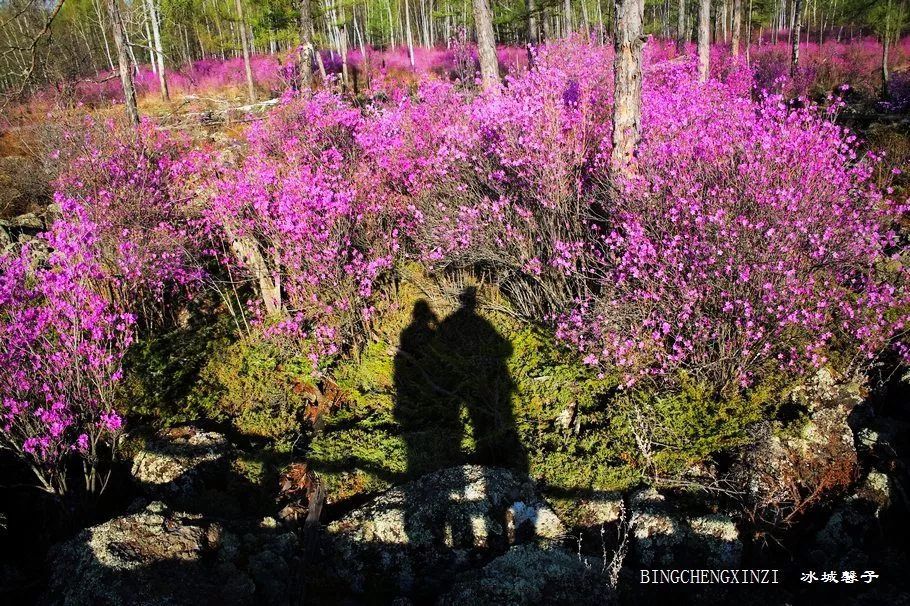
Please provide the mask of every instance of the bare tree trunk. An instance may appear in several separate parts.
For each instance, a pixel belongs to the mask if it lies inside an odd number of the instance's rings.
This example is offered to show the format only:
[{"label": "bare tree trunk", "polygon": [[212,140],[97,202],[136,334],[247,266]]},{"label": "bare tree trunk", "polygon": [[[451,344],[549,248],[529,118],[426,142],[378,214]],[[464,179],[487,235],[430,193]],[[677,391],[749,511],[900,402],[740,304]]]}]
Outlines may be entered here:
[{"label": "bare tree trunk", "polygon": [[227,234],[230,241],[230,245],[236,256],[252,273],[259,287],[261,297],[267,314],[274,315],[282,309],[280,283],[277,276],[272,276],[269,272],[266,262],[255,239],[248,236],[239,236],[232,226],[227,226]]},{"label": "bare tree trunk", "polygon": [[130,69],[130,62],[127,50],[121,13],[116,0],[108,0],[107,5],[110,22],[118,58],[119,72],[123,90],[127,116],[131,124],[139,125],[139,118],[133,81]]},{"label": "bare tree trunk", "polygon": [[686,42],[688,41],[688,36],[686,20],[686,0],[679,0],[678,5],[677,36],[677,47],[679,54],[684,51]]},{"label": "bare tree trunk", "polygon": [[[746,46],[745,53],[747,65],[749,64],[750,60],[751,39],[752,29],[753,5],[753,0],[749,0],[749,8],[747,21],[746,40]],[[760,27],[759,38],[759,42],[761,42],[761,29]]]},{"label": "bare tree trunk", "polygon": [[321,54],[318,50],[314,52],[316,62],[322,78],[324,82],[327,80],[327,73]]},{"label": "bare tree trunk", "polygon": [[882,60],[881,65],[882,87],[882,98],[887,100],[889,97],[889,51],[891,35],[890,30],[891,4],[891,0],[888,0],[885,16],[885,23],[884,34],[882,37]]},{"label": "bare tree trunk", "polygon": [[246,28],[246,24],[243,11],[242,0],[235,0],[235,2],[238,18],[238,25],[240,32],[241,43],[245,68],[247,85],[247,92],[250,103],[256,102],[256,97],[250,61],[250,48]]},{"label": "bare tree trunk", "polygon": [[489,0],[473,0],[473,9],[477,36],[478,54],[480,65],[483,89],[489,89],[495,87],[499,82],[498,63],[496,53],[496,45],[492,21],[492,14],[490,9]]},{"label": "bare tree trunk", "polygon": [[310,0],[300,0],[300,41],[301,45],[300,50],[300,83],[301,89],[309,89],[312,87],[313,75],[313,23]]},{"label": "bare tree trunk", "polygon": [[[154,41],[149,22],[150,18],[149,17],[144,24],[148,49],[148,57],[151,68],[154,75],[157,75],[158,71],[158,67],[154,47]],[[87,43],[86,45],[91,57],[91,50]],[[94,58],[92,55],[93,62],[94,64]]]},{"label": "bare tree trunk", "polygon": [[572,9],[571,0],[564,0],[563,11],[563,36],[566,37],[571,33],[573,28],[572,17]]},{"label": "bare tree trunk", "polygon": [[793,11],[793,30],[791,33],[791,39],[792,47],[791,62],[790,77],[795,78],[798,72],[799,63],[800,35],[801,24],[802,0],[794,0]]},{"label": "bare tree trunk", "polygon": [[389,0],[386,6],[389,25],[389,47],[394,49],[395,43],[395,28],[391,6],[393,0]]},{"label": "bare tree trunk", "polygon": [[733,0],[732,15],[732,36],[731,40],[732,54],[735,57],[739,55],[742,14],[742,0]]},{"label": "bare tree trunk", "polygon": [[536,8],[535,4],[535,0],[526,0],[527,19],[528,39],[528,55],[529,65],[533,64],[533,56],[534,54],[532,49],[538,45],[538,39],[537,22],[535,12]]},{"label": "bare tree trunk", "polygon": [[405,10],[406,34],[409,57],[411,67],[414,68],[415,64],[411,23],[409,4],[409,0],[404,0]]},{"label": "bare tree trunk", "polygon": [[163,48],[161,40],[158,12],[155,6],[155,0],[147,0],[147,4],[152,25],[152,30],[154,42],[154,56],[153,61],[157,62],[160,88],[161,95],[164,100],[169,100],[169,93],[164,64],[164,57]]},{"label": "bare tree trunk", "polygon": [[98,23],[105,49],[106,55],[110,69],[113,70],[114,66],[113,60],[107,36],[107,29],[105,26],[105,20],[103,19],[101,6],[99,1],[93,0],[93,5],[98,19]]},{"label": "bare tree trunk", "polygon": [[709,76],[710,48],[710,16],[711,0],[699,0],[699,16],[698,39],[698,57],[699,79],[702,83],[706,82]]},{"label": "bare tree trunk", "polygon": [[128,52],[129,57],[131,61],[133,67],[133,71],[137,76],[139,72],[139,66],[134,53],[133,46],[129,38],[129,32],[124,28],[124,38]]},{"label": "bare tree trunk", "polygon": [[615,74],[615,95],[612,120],[612,137],[611,168],[618,173],[623,173],[627,171],[640,138],[641,120],[642,60],[643,37],[642,28],[644,8],[644,0],[615,0],[616,22],[614,70]]}]

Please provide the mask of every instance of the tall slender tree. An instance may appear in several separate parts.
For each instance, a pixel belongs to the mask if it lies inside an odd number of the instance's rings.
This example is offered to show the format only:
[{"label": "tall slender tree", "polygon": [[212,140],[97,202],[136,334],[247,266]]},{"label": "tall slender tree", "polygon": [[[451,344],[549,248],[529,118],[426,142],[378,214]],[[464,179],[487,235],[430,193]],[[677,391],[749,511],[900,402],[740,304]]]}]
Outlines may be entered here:
[{"label": "tall slender tree", "polygon": [[732,7],[731,50],[734,57],[739,55],[740,47],[741,28],[742,18],[742,0],[733,0]]},{"label": "tall slender tree", "polygon": [[677,27],[677,48],[680,53],[684,51],[686,42],[688,41],[688,34],[686,20],[686,0],[679,0],[678,4]]},{"label": "tall slender tree", "polygon": [[710,48],[711,22],[710,18],[711,0],[699,0],[698,54],[698,61],[699,79],[702,83],[706,82],[709,76],[710,62]]},{"label": "tall slender tree", "polygon": [[314,52],[313,41],[313,20],[310,0],[300,0],[300,17],[299,21],[300,45],[300,85],[302,89],[308,89],[312,87],[313,73],[313,56]]},{"label": "tall slender tree", "polygon": [[117,0],[108,0],[107,4],[108,14],[117,53],[119,73],[124,95],[126,113],[130,122],[135,125],[139,125],[139,117],[134,86],[125,36],[122,16],[119,5]]},{"label": "tall slender tree", "polygon": [[245,70],[248,98],[250,103],[255,103],[256,96],[253,79],[250,58],[251,54],[247,31],[247,26],[243,9],[242,0],[235,0],[238,21],[238,25],[241,42]]},{"label": "tall slender tree", "polygon": [[160,30],[159,13],[155,5],[155,0],[147,0],[147,4],[153,37],[154,52],[152,53],[153,57],[153,63],[157,64],[157,73],[159,78],[160,92],[164,100],[169,100],[169,93],[165,69],[163,48]]},{"label": "tall slender tree", "polygon": [[614,71],[615,88],[612,121],[612,137],[611,168],[618,173],[627,173],[640,138],[641,122],[642,58],[644,39],[642,33],[644,9],[644,0],[615,0],[616,21]]},{"label": "tall slender tree", "polygon": [[489,0],[473,0],[473,8],[477,40],[479,62],[480,64],[482,84],[484,89],[490,89],[499,84],[498,62],[496,54],[496,45]]},{"label": "tall slender tree", "polygon": [[802,18],[803,0],[794,0],[793,5],[793,12],[791,38],[791,56],[790,77],[795,78],[798,72],[799,64],[800,38],[800,34],[802,23]]}]

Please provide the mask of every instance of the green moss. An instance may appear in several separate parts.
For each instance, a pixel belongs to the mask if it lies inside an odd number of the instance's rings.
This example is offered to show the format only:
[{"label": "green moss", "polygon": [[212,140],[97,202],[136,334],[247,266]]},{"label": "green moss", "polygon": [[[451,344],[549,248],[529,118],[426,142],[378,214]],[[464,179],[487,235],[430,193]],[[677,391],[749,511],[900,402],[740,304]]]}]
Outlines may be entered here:
[{"label": "green moss", "polygon": [[186,407],[197,415],[216,420],[228,420],[243,434],[277,440],[287,448],[300,434],[305,424],[305,413],[308,402],[307,392],[313,383],[313,368],[308,358],[300,352],[300,348],[288,346],[255,333],[244,337],[216,352],[199,373],[199,379],[186,399]]},{"label": "green moss", "polygon": [[[458,315],[459,303],[440,286],[423,276],[407,275],[375,328],[376,339],[363,347],[356,358],[338,365],[333,374],[346,395],[345,404],[330,417],[323,433],[311,442],[309,460],[324,479],[331,500],[340,500],[362,492],[374,492],[435,469],[470,462],[484,462],[487,454],[494,453],[497,463],[526,471],[557,492],[616,489],[636,483],[640,476],[626,464],[614,447],[600,402],[617,385],[614,377],[600,377],[557,343],[551,334],[517,320],[495,289],[482,289],[477,313]],[[400,354],[401,341],[413,321],[412,312],[419,300],[428,300],[437,331],[420,350],[420,360],[403,370],[411,358]],[[489,412],[508,419],[494,429],[478,428]]]},{"label": "green moss", "polygon": [[[615,400],[614,435],[629,453],[634,453],[633,464],[659,477],[679,477],[694,465],[709,459],[715,454],[748,444],[752,438],[751,430],[759,420],[773,416],[779,401],[776,381],[770,381],[746,392],[720,398],[707,388],[683,375],[678,378],[678,391],[662,394],[643,391],[632,392]],[[637,446],[643,443],[649,444],[645,450]]]},{"label": "green moss", "polygon": [[208,360],[231,344],[233,337],[233,322],[228,314],[215,311],[197,311],[191,313],[189,322],[166,332],[140,340],[130,348],[124,361],[124,378],[118,387],[119,408],[132,417],[139,417],[150,421],[156,426],[168,426],[198,419],[200,411],[187,406],[187,397],[198,381],[200,372]]}]

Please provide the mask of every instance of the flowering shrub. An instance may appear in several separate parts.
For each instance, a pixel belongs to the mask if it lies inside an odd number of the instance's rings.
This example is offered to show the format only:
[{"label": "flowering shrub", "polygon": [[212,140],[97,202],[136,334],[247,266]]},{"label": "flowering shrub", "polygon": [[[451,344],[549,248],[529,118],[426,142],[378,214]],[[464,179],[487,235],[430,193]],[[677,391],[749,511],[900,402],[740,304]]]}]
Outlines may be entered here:
[{"label": "flowering shrub", "polygon": [[[698,409],[721,393],[753,386],[775,373],[797,374],[831,363],[845,370],[861,368],[906,331],[906,310],[910,308],[903,245],[895,232],[908,207],[891,199],[876,156],[858,156],[856,138],[830,120],[840,103],[831,98],[827,111],[803,102],[796,108],[771,93],[756,97],[754,76],[745,62],[715,48],[711,82],[698,85],[693,57],[678,58],[671,44],[653,44],[646,54],[642,141],[628,177],[619,179],[609,171],[613,51],[575,39],[538,49],[534,70],[511,73],[502,89],[486,92],[426,75],[413,88],[380,79],[379,88],[352,103],[336,91],[289,93],[278,108],[248,130],[242,157],[233,165],[144,123],[138,132],[100,139],[97,127],[68,139],[70,162],[58,180],[56,198],[63,215],[45,238],[54,252],[45,266],[32,267],[28,253],[3,258],[0,297],[4,444],[31,459],[39,470],[59,470],[70,454],[84,453],[90,463],[120,424],[109,395],[134,318],[152,327],[208,277],[198,268],[204,252],[223,264],[215,272],[241,298],[245,281],[259,297],[252,306],[264,335],[283,336],[261,350],[298,360],[299,346],[314,377],[342,351],[364,341],[397,263],[415,260],[442,270],[470,268],[498,282],[521,316],[556,327],[557,335],[608,376],[618,368],[628,385],[682,381],[698,388]],[[255,424],[271,420],[270,396],[252,410]],[[64,475],[47,471],[46,486],[59,491]],[[666,400],[669,409],[690,404]],[[285,434],[284,421],[271,429]]]},{"label": "flowering shrub", "polygon": [[[795,78],[791,80],[789,76],[791,47],[784,39],[776,44],[765,42],[756,42],[750,50],[751,65],[755,73],[755,86],[758,91],[784,92],[790,96],[808,96],[820,99],[844,86],[848,86],[865,98],[876,99],[881,91],[881,44],[875,37],[865,37],[851,42],[828,40],[820,44],[816,42],[806,42],[800,44],[800,66]],[[892,65],[904,65],[910,55],[910,39],[905,38],[891,48]]]},{"label": "flowering shrub", "polygon": [[82,130],[67,133],[62,144],[70,161],[63,169],[55,184],[55,202],[59,205],[62,218],[51,227],[49,241],[52,246],[77,258],[91,259],[98,265],[92,277],[97,291],[106,293],[117,304],[128,309],[146,325],[164,319],[174,311],[176,298],[196,286],[204,276],[200,266],[200,244],[193,234],[194,214],[187,203],[194,183],[203,173],[202,166],[183,141],[164,135],[145,122],[138,132],[117,129],[111,124],[96,124],[89,119]]},{"label": "flowering shrub", "polygon": [[831,362],[832,353],[868,361],[905,328],[899,312],[908,302],[895,225],[906,208],[883,196],[873,180],[877,158],[857,158],[855,139],[814,106],[792,109],[778,96],[753,99],[753,79],[744,61],[722,56],[707,87],[696,84],[694,59],[660,61],[674,52],[658,44],[651,52],[645,79],[644,134],[633,179],[617,183],[608,171],[612,93],[610,50],[573,40],[539,50],[534,71],[510,75],[503,90],[479,94],[442,82],[425,81],[411,95],[394,86],[360,110],[327,91],[293,100],[250,133],[250,153],[239,170],[218,185],[211,218],[225,236],[259,252],[256,264],[240,254],[240,265],[251,279],[272,283],[273,305],[320,346],[318,355],[332,354],[351,341],[371,309],[377,283],[404,253],[438,267],[471,267],[488,273],[506,289],[517,309],[533,320],[556,321],[559,335],[580,349],[590,363],[623,369],[628,384],[647,378],[663,381],[682,372],[716,389],[749,386],[771,371],[799,372]]},{"label": "flowering shrub", "polygon": [[666,377],[682,371],[717,388],[749,385],[773,369],[797,372],[829,363],[833,351],[868,362],[906,327],[901,311],[909,302],[895,226],[907,207],[884,197],[872,182],[876,157],[858,158],[853,137],[815,108],[790,109],[780,97],[769,96],[757,102],[716,81],[704,87],[696,86],[692,73],[666,74],[670,86],[645,86],[645,132],[635,178],[623,184],[620,194],[611,197],[603,232],[594,246],[602,265],[599,294],[584,301],[560,323],[560,334],[579,346],[592,362],[623,367],[629,383],[648,377]]},{"label": "flowering shrub", "polygon": [[612,74],[606,69],[613,51],[572,42],[539,50],[533,71],[508,77],[506,90],[476,98],[463,109],[459,128],[448,127],[446,148],[467,161],[452,165],[447,179],[441,180],[420,206],[423,237],[419,245],[423,259],[436,265],[478,265],[493,271],[525,315],[538,318],[570,301],[578,285],[579,253],[587,237],[585,190],[589,188],[592,168],[600,148],[610,135],[610,108],[612,100]]},{"label": "flowering shrub", "polygon": [[289,103],[263,124],[255,126],[249,134],[250,153],[240,167],[218,183],[208,215],[213,231],[228,242],[237,254],[230,263],[253,280],[258,280],[266,312],[285,314],[275,330],[301,331],[302,336],[315,345],[313,359],[334,355],[358,333],[357,328],[370,316],[375,284],[385,270],[390,268],[399,246],[394,208],[384,204],[360,163],[356,131],[363,117],[331,93],[321,92]]},{"label": "flowering shrub", "polygon": [[120,376],[120,359],[131,341],[132,315],[119,311],[91,289],[92,281],[101,277],[100,268],[89,260],[69,256],[69,251],[63,248],[54,253],[46,267],[35,268],[29,248],[25,246],[18,255],[6,254],[0,257],[0,439],[0,445],[26,459],[45,489],[60,494],[67,491],[67,461],[74,456],[83,460],[87,491],[99,492],[107,483],[100,461],[112,455],[122,420],[114,409],[113,386]]},{"label": "flowering shrub", "polygon": [[67,158],[55,184],[59,216],[42,239],[51,252],[44,262],[26,246],[18,253],[9,252],[0,259],[0,389],[2,395],[0,443],[28,460],[46,490],[62,493],[67,491],[67,462],[78,455],[84,461],[86,489],[98,493],[107,484],[98,465],[113,454],[122,421],[115,409],[114,387],[121,375],[121,360],[130,343],[137,318],[149,327],[179,309],[180,295],[197,286],[203,275],[195,264],[198,247],[189,236],[190,221],[184,199],[186,183],[196,164],[182,145],[145,124],[138,133],[111,131],[112,125],[97,125],[89,120],[81,130],[68,132],[60,142]]}]

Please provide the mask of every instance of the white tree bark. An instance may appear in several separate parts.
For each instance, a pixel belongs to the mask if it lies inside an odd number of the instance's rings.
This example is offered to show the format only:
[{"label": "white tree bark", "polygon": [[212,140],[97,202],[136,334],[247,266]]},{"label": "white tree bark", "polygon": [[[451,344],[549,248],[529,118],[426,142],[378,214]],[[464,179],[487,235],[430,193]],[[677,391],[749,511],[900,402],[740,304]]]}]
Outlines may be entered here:
[{"label": "white tree bark", "polygon": [[677,36],[677,48],[679,52],[683,52],[685,48],[685,45],[688,40],[688,35],[686,17],[686,0],[679,0],[678,5]]},{"label": "white tree bark", "polygon": [[406,35],[410,64],[413,69],[415,65],[412,31],[410,13],[409,4],[409,0],[404,0],[405,9]]},{"label": "white tree bark", "polygon": [[160,32],[159,18],[159,14],[155,4],[155,0],[147,0],[149,15],[152,26],[152,30],[154,45],[154,57],[153,61],[157,64],[157,70],[161,94],[164,100],[169,100],[169,93],[164,64],[164,55]]},{"label": "white tree bark", "polygon": [[107,5],[110,22],[118,58],[119,73],[124,94],[125,106],[128,119],[134,125],[140,124],[132,75],[130,68],[130,61],[126,46],[125,35],[118,0],[108,0]]},{"label": "white tree bark", "polygon": [[478,49],[483,89],[489,89],[495,87],[499,82],[498,63],[496,55],[496,45],[489,0],[473,0],[473,5]]},{"label": "white tree bark", "polygon": [[791,34],[792,51],[791,58],[791,65],[790,74],[791,78],[795,78],[798,72],[799,60],[801,20],[802,8],[802,0],[794,0],[793,9],[793,26]]},{"label": "white tree bark", "polygon": [[238,25],[240,36],[247,82],[247,92],[250,103],[256,102],[256,97],[250,61],[250,45],[247,34],[246,25],[242,4],[242,0],[236,0],[235,2],[238,18]]},{"label": "white tree bark", "polygon": [[312,68],[314,51],[313,44],[313,21],[310,0],[300,0],[300,85],[302,89],[308,89],[312,88],[313,72]]},{"label": "white tree bark", "polygon": [[699,81],[703,83],[706,82],[709,76],[710,60],[710,40],[711,30],[710,16],[711,0],[699,0],[699,16],[698,39],[698,59]]},{"label": "white tree bark", "polygon": [[614,70],[615,68],[615,86],[612,125],[612,138],[611,167],[617,174],[627,172],[640,138],[641,124],[642,54],[644,40],[642,29],[644,6],[644,0],[615,0],[616,25]]},{"label": "white tree bark", "polygon": [[734,57],[739,56],[741,31],[742,13],[742,0],[733,0],[732,17],[732,29],[731,48],[732,54]]}]

